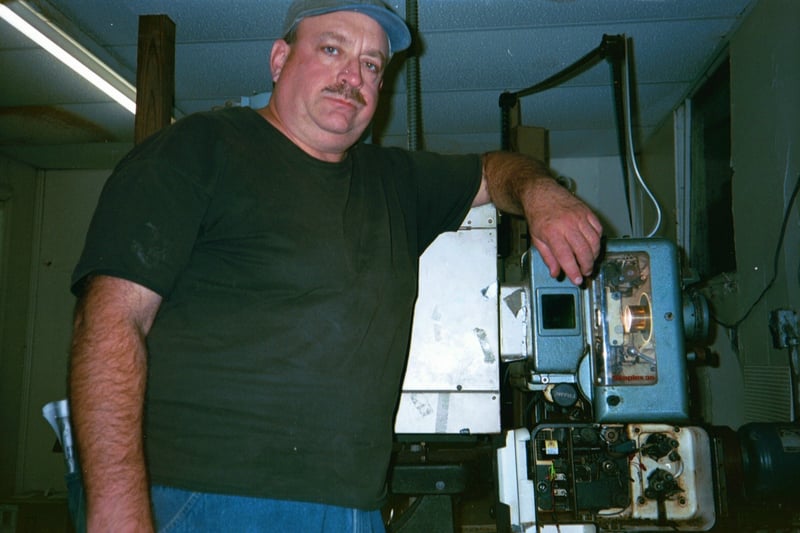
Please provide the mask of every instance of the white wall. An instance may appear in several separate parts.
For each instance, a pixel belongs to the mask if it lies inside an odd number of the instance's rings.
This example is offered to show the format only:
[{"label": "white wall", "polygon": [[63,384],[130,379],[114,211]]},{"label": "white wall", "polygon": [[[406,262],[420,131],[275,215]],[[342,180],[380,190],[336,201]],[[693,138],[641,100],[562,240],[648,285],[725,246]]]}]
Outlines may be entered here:
[{"label": "white wall", "polygon": [[27,388],[27,395],[23,395],[22,416],[27,423],[23,423],[20,436],[18,491],[23,492],[63,487],[63,456],[51,452],[55,434],[47,425],[42,423],[41,410],[43,404],[66,397],[66,373],[74,300],[69,291],[71,272],[77,261],[82,248],[85,234],[102,186],[109,172],[101,170],[79,171],[46,171],[42,191],[42,216],[39,236],[38,249],[34,251],[34,291],[32,295],[32,332],[28,358],[28,375],[23,383]]},{"label": "white wall", "polygon": [[559,174],[575,181],[576,185],[575,193],[597,211],[604,225],[605,233],[609,237],[630,236],[632,232],[627,210],[622,173],[622,164],[619,157],[601,157],[591,158],[552,159],[550,165]]},{"label": "white wall", "polygon": [[[738,288],[735,298],[727,300],[723,309],[729,316],[742,317],[753,305],[773,275],[773,263],[781,225],[791,192],[800,176],[800,34],[800,3],[795,0],[760,0],[751,14],[735,34],[731,43],[731,81],[734,238],[737,256]],[[790,416],[788,351],[773,348],[767,321],[771,310],[788,307],[800,311],[800,215],[800,206],[795,201],[789,219],[775,283],[739,327],[738,354],[744,377],[745,420],[787,420]]]},{"label": "white wall", "polygon": [[[786,307],[800,310],[800,225],[797,202],[793,206],[782,247],[775,283],[759,303],[753,305],[772,277],[773,264],[781,223],[800,170],[800,62],[797,55],[800,48],[800,3],[793,0],[760,0],[730,41],[732,134],[733,201],[734,237],[737,259],[737,273],[704,281],[704,292],[709,298],[714,314],[723,322],[736,323],[753,307],[752,311],[736,328],[714,327],[711,350],[720,356],[720,366],[700,368],[698,374],[702,412],[706,421],[735,428],[749,421],[785,421],[791,417],[788,351],[772,348],[768,319],[771,310]],[[655,194],[664,201],[666,223],[659,234],[676,239],[676,213],[673,123],[669,119],[649,140],[643,157],[645,174],[653,178]]]},{"label": "white wall", "polygon": [[15,323],[17,338],[12,346],[4,339],[4,354],[0,361],[5,364],[6,346],[13,350],[8,361],[14,371],[2,376],[5,391],[7,378],[14,381],[13,393],[17,397],[1,406],[3,418],[10,421],[3,439],[14,462],[4,468],[2,477],[6,495],[27,496],[65,492],[63,456],[52,451],[56,436],[41,416],[42,406],[50,401],[64,398],[66,394],[66,372],[74,299],[69,292],[70,275],[82,247],[85,233],[102,185],[109,171],[33,171],[23,172],[27,189],[35,184],[35,193],[29,194],[15,206],[15,212],[27,212],[31,218],[30,229],[27,233],[27,264],[15,269],[15,275],[30,278],[23,291],[12,293],[3,304],[6,310],[6,324]]},{"label": "white wall", "polygon": [[31,167],[17,163],[0,156],[0,190],[3,200],[3,224],[0,249],[0,329],[0,435],[0,496],[10,495],[14,489],[14,473],[16,469],[18,430],[20,419],[21,379],[24,366],[27,338],[27,319],[29,307],[29,288],[31,265],[32,237],[34,229],[34,207],[36,194],[37,172]]}]

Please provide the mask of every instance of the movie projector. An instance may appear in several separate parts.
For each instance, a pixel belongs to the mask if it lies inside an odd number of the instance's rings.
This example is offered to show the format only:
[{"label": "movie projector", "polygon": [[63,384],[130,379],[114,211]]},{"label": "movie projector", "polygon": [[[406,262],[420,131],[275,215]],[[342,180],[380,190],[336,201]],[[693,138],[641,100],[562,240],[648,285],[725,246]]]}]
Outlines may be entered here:
[{"label": "movie projector", "polygon": [[609,529],[627,531],[674,530],[708,530],[715,522],[711,448],[708,434],[700,427],[682,427],[689,420],[686,341],[707,329],[708,310],[703,299],[682,297],[678,263],[674,244],[660,239],[609,239],[594,277],[580,288],[565,280],[553,279],[538,253],[532,249],[524,256],[523,283],[501,287],[501,353],[514,387],[539,393],[546,399],[539,411],[528,414],[529,425],[507,433],[506,446],[497,453],[501,501],[510,507],[513,531],[589,532]]}]

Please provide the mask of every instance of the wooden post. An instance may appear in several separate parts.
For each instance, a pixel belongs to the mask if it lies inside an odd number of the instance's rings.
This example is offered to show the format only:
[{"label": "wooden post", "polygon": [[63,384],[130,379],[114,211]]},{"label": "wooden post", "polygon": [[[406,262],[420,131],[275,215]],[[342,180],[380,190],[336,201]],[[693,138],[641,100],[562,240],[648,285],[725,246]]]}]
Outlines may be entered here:
[{"label": "wooden post", "polygon": [[167,15],[144,15],[139,18],[137,70],[137,89],[134,139],[137,144],[152,134],[170,124],[173,110],[175,77],[175,24]]}]

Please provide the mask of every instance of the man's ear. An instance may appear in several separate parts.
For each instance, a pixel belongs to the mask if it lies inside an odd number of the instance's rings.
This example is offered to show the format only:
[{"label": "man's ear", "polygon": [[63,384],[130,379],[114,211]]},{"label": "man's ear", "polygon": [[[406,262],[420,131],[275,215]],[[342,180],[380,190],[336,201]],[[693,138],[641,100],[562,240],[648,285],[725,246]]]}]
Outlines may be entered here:
[{"label": "man's ear", "polygon": [[290,52],[291,47],[284,39],[279,39],[274,42],[271,52],[270,59],[270,68],[273,82],[277,81]]}]

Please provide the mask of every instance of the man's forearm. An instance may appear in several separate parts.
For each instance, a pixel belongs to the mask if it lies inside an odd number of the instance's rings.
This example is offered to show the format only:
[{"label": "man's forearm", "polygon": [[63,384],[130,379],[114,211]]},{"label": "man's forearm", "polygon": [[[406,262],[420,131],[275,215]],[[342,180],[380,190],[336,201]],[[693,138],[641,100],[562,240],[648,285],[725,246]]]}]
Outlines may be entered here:
[{"label": "man's forearm", "polygon": [[522,154],[507,152],[489,152],[483,155],[483,172],[489,197],[497,208],[505,212],[518,215],[525,215],[525,197],[535,194],[535,189],[538,183],[542,180],[556,184],[550,169],[537,159]]},{"label": "man's forearm", "polygon": [[556,181],[547,167],[541,162],[526,155],[507,152],[491,152],[483,155],[483,183],[472,205],[478,205],[486,201],[492,201],[499,210],[525,216],[532,242],[542,256],[552,275],[556,276],[562,271],[576,284],[582,284],[584,276],[591,274],[595,260],[599,253],[603,228],[598,218],[587,205]]},{"label": "man's forearm", "polygon": [[69,379],[71,410],[87,500],[87,526],[89,531],[147,531],[152,529],[148,484],[144,457],[142,432],[143,404],[146,379],[146,357],[145,336],[150,323],[139,314],[130,311],[136,304],[127,296],[108,289],[110,282],[101,281],[91,285],[76,310]]}]

